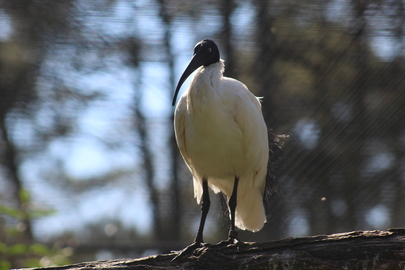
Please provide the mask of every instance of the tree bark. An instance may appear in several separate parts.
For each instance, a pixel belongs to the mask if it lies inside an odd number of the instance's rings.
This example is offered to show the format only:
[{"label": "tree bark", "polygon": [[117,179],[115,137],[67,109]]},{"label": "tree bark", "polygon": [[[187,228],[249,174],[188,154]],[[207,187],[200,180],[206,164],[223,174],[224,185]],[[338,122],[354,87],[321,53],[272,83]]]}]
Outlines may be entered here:
[{"label": "tree bark", "polygon": [[240,243],[236,246],[214,245],[197,249],[192,253],[172,262],[177,253],[163,254],[137,259],[123,259],[82,263],[59,267],[43,268],[43,270],[54,270],[69,269],[73,270],[94,269],[178,269],[295,269],[326,269],[330,270],[339,269],[405,269],[405,229],[391,229],[387,231],[358,231],[328,235],[323,235],[300,238],[290,238],[282,240],[262,243],[248,242]]}]

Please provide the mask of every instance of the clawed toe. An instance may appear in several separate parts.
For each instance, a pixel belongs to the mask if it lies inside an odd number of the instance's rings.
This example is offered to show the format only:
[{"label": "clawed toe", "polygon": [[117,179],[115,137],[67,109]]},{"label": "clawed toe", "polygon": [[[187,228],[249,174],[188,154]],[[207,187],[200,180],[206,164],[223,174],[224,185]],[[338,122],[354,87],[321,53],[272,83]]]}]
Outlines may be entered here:
[{"label": "clawed toe", "polygon": [[238,232],[235,230],[231,230],[230,232],[229,230],[228,239],[226,240],[224,240],[218,243],[217,245],[220,246],[226,246],[239,245],[237,244],[242,243],[237,239],[238,237]]},{"label": "clawed toe", "polygon": [[206,243],[194,242],[192,244],[183,249],[179,251],[174,251],[177,253],[179,253],[171,260],[174,261],[178,260],[186,256],[195,252],[198,248],[205,247],[209,246],[210,245]]}]

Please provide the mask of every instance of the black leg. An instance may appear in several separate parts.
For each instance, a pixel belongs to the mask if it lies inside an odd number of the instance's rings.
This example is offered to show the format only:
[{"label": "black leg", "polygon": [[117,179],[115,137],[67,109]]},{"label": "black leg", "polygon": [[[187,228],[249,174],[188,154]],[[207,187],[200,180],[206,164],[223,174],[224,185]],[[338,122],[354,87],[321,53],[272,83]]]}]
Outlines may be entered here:
[{"label": "black leg", "polygon": [[228,203],[229,205],[230,213],[231,217],[231,221],[229,233],[229,240],[233,241],[234,240],[237,238],[237,232],[235,228],[235,213],[237,202],[237,191],[238,187],[239,177],[235,176],[233,191]]},{"label": "black leg", "polygon": [[203,232],[206,219],[210,206],[210,200],[209,196],[208,183],[207,179],[204,178],[202,183],[203,189],[202,199],[201,210],[201,215],[200,222],[198,230],[197,235],[194,241],[196,243],[203,243]]},{"label": "black leg", "polygon": [[207,244],[203,244],[203,232],[206,219],[210,206],[210,202],[208,186],[208,182],[206,178],[204,178],[202,183],[203,189],[201,208],[201,213],[200,224],[198,230],[197,235],[193,243],[182,250],[171,260],[174,261],[178,260],[182,258],[186,255],[195,251],[196,249],[206,245]]},{"label": "black leg", "polygon": [[224,246],[234,245],[238,246],[238,245],[242,244],[237,240],[238,234],[235,227],[235,214],[237,203],[237,193],[238,187],[239,177],[235,176],[234,184],[233,189],[231,196],[228,201],[229,210],[230,214],[230,226],[229,230],[228,239],[220,242],[217,245],[221,246],[226,245]]}]

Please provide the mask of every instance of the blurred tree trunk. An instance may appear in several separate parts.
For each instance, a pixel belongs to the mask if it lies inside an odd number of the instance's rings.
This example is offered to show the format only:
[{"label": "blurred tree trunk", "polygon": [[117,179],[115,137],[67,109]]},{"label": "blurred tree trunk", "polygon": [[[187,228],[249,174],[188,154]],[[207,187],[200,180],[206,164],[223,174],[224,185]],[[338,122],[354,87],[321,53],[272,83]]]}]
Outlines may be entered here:
[{"label": "blurred tree trunk", "polygon": [[[405,118],[400,112],[396,114],[394,122],[396,127],[394,129],[398,131],[392,134],[395,138],[391,144],[394,154],[395,159],[392,170],[386,173],[391,173],[393,179],[394,201],[392,209],[390,210],[391,214],[391,226],[399,227],[403,227],[405,224],[405,190],[404,171],[405,155],[405,151],[403,147],[397,147],[403,143],[402,138],[403,138],[405,123]],[[402,107],[405,103],[405,99],[399,99],[397,107]],[[394,90],[399,91],[403,91],[404,84],[400,85],[402,86]],[[388,180],[384,177],[381,184],[382,186],[386,184],[385,181]]]},{"label": "blurred tree trunk", "polygon": [[11,195],[22,213],[22,220],[25,236],[29,240],[33,239],[32,222],[28,214],[29,198],[25,194],[24,182],[21,176],[20,165],[24,159],[24,154],[16,143],[14,129],[16,120],[21,116],[29,118],[33,113],[38,98],[37,94],[36,83],[46,55],[51,43],[56,41],[61,33],[66,34],[67,25],[71,26],[68,22],[71,18],[72,1],[55,2],[33,1],[7,1],[0,2],[0,10],[8,15],[11,21],[2,22],[2,26],[10,23],[12,34],[0,42],[0,140],[1,162],[12,190],[7,190],[6,193]]},{"label": "blurred tree trunk", "polygon": [[[254,3],[256,16],[255,31],[255,35],[257,47],[257,56],[254,65],[254,73],[259,87],[257,95],[263,97],[262,108],[263,113],[268,129],[277,131],[280,124],[279,119],[279,111],[276,100],[278,83],[277,77],[274,72],[274,66],[278,51],[276,37],[272,30],[273,24],[273,19],[270,14],[271,1],[263,0],[256,0]],[[283,201],[279,199],[270,200],[271,215],[264,229],[254,237],[259,238],[264,234],[270,239],[280,239],[285,232],[285,225],[284,220],[287,213],[283,207]]]},{"label": "blurred tree trunk", "polygon": [[[168,192],[168,198],[169,204],[165,207],[168,207],[165,220],[170,221],[165,223],[166,225],[165,239],[177,241],[181,238],[182,207],[180,202],[181,194],[180,181],[178,173],[179,168],[179,164],[181,161],[175,138],[173,125],[174,119],[174,114],[172,114],[170,119],[168,135],[170,134],[169,139],[171,167],[171,183]],[[159,0],[160,16],[164,25],[164,38],[163,42],[166,56],[167,56],[166,60],[169,72],[168,85],[172,98],[176,85],[176,79],[174,66],[175,62],[175,58],[173,52],[173,48],[171,40],[172,36],[172,16],[169,12],[166,0]]]},{"label": "blurred tree trunk", "polygon": [[345,156],[349,158],[343,159],[344,193],[346,197],[347,209],[345,219],[345,230],[355,230],[360,224],[360,216],[367,202],[361,194],[364,189],[362,186],[362,173],[365,163],[364,153],[367,136],[366,130],[367,124],[367,113],[365,107],[365,97],[368,90],[367,80],[370,74],[366,57],[365,47],[365,35],[367,24],[365,13],[368,1],[360,0],[352,0],[353,15],[352,36],[351,45],[353,49],[353,56],[352,60],[357,73],[350,89],[352,110],[351,118],[345,132],[346,134],[344,144],[347,145]]},{"label": "blurred tree trunk", "polygon": [[[405,185],[403,169],[404,169],[405,157],[405,151],[404,146],[400,147],[403,143],[403,138],[405,130],[405,120],[404,113],[405,95],[401,95],[399,99],[398,98],[392,107],[396,109],[389,118],[391,120],[390,128],[386,135],[388,135],[387,139],[392,142],[390,147],[393,149],[395,160],[392,171],[394,182],[395,201],[391,211],[392,221],[392,226],[404,226],[405,222]],[[402,68],[403,64],[401,60],[401,56],[405,51],[405,45],[403,41],[405,36],[405,4],[402,0],[398,0],[393,3],[393,10],[396,10],[395,20],[397,24],[394,30],[394,35],[398,44],[397,55],[396,59],[392,64],[393,68],[390,74],[401,74],[394,83],[394,86],[392,90],[393,93],[403,93],[405,85]],[[393,136],[394,140],[390,140],[389,135]]]},{"label": "blurred tree trunk", "polygon": [[279,110],[276,101],[278,81],[273,69],[278,52],[276,37],[273,31],[273,19],[270,14],[271,1],[263,0],[257,0],[253,2],[256,9],[256,22],[255,26],[256,28],[255,35],[257,47],[257,56],[254,65],[254,71],[259,88],[257,95],[263,97],[263,101],[262,105],[263,109],[263,113],[267,125],[269,129],[276,130],[280,123],[278,122]]},{"label": "blurred tree trunk", "polygon": [[150,146],[150,142],[148,126],[149,126],[142,110],[141,111],[142,96],[141,83],[140,81],[142,77],[141,68],[137,66],[137,73],[135,77],[137,78],[137,82],[135,84],[135,100],[134,105],[136,124],[137,131],[139,135],[140,139],[140,149],[142,153],[143,157],[143,168],[145,172],[145,182],[148,189],[150,202],[150,206],[152,210],[153,222],[153,238],[158,240],[162,238],[163,234],[161,226],[161,210],[159,200],[159,193],[155,183],[156,181],[155,172],[155,167],[154,165],[152,151]]},{"label": "blurred tree trunk", "polygon": [[233,29],[231,19],[233,13],[236,6],[234,0],[222,0],[221,3],[221,9],[220,9],[222,17],[222,21],[223,29],[221,32],[221,40],[224,45],[224,53],[226,57],[225,70],[224,75],[228,77],[237,78],[238,76],[236,70],[236,62],[237,58],[234,52],[235,44],[233,41],[234,38],[233,33]]},{"label": "blurred tree trunk", "polygon": [[[336,63],[338,57],[335,51],[328,48],[327,43],[328,35],[323,35],[313,48],[315,52],[322,52],[327,51],[327,53],[322,53],[323,61],[313,63],[313,73],[315,77],[314,88],[315,93],[310,109],[320,128],[319,135],[319,139],[312,155],[314,159],[308,162],[309,179],[318,179],[312,182],[314,193],[319,195],[310,201],[308,207],[309,211],[310,234],[324,234],[336,232],[335,228],[338,223],[334,215],[332,215],[331,204],[338,192],[331,184],[331,180],[336,174],[336,161],[329,150],[330,142],[335,140],[334,131],[337,127],[336,121],[331,114],[331,108],[335,101],[328,91],[328,81],[330,73],[330,67],[331,63]],[[320,18],[317,24],[322,30],[319,32],[326,33],[330,31],[328,23],[324,17],[325,8],[321,2],[322,7],[317,12],[317,16]]]},{"label": "blurred tree trunk", "polygon": [[20,210],[22,214],[20,222],[22,223],[22,227],[25,237],[27,241],[32,241],[33,237],[32,230],[32,224],[28,214],[28,202],[23,201],[22,194],[24,189],[22,181],[19,175],[18,170],[19,163],[17,160],[17,151],[15,146],[8,135],[9,131],[7,127],[6,122],[7,114],[0,114],[0,137],[2,141],[1,148],[0,148],[3,154],[1,158],[1,163],[3,164],[7,178],[13,189],[9,191],[14,199],[18,209]]},{"label": "blurred tree trunk", "polygon": [[[32,43],[33,48],[37,44],[36,37],[28,35],[23,38],[19,37],[7,42],[0,43],[0,48],[5,54],[10,52],[11,48],[16,51],[8,58],[4,57],[0,61],[0,148],[1,154],[0,161],[4,168],[6,178],[10,184],[11,190],[5,192],[11,197],[12,203],[16,205],[23,214],[21,222],[23,226],[25,237],[29,240],[33,239],[31,221],[27,213],[28,207],[27,202],[24,202],[22,195],[24,188],[23,182],[19,173],[19,167],[20,163],[18,150],[13,141],[11,114],[26,107],[28,103],[34,99],[33,81],[36,68],[35,64],[29,63],[19,57],[12,57],[15,55],[24,55],[27,46],[21,45],[22,39],[26,42],[31,42],[25,39],[33,38]],[[36,63],[38,54],[31,54],[30,57],[33,57],[33,63]]]}]

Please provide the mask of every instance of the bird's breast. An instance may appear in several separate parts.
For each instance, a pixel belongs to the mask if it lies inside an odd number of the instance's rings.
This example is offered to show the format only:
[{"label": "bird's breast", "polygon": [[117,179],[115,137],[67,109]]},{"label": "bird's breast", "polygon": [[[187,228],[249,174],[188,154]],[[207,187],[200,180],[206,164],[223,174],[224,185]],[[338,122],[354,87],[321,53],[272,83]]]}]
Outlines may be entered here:
[{"label": "bird's breast", "polygon": [[181,99],[180,103],[179,114],[184,122],[184,129],[181,136],[184,140],[183,144],[188,165],[192,168],[193,174],[197,174],[199,178],[204,177],[222,179],[233,179],[235,175],[239,176],[257,172],[267,159],[265,158],[267,141],[267,130],[261,114],[260,105],[256,105],[257,100],[242,83],[233,79],[222,77],[220,65],[209,68],[204,68],[197,71],[187,91]]},{"label": "bird's breast", "polygon": [[231,113],[218,102],[204,102],[203,106],[199,104],[194,104],[193,109],[187,115],[185,119],[186,131],[185,129],[186,145],[190,157],[196,170],[208,177],[233,177],[244,165],[244,158],[242,143],[242,132],[234,121]]}]

